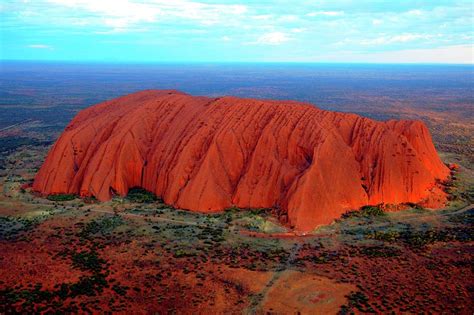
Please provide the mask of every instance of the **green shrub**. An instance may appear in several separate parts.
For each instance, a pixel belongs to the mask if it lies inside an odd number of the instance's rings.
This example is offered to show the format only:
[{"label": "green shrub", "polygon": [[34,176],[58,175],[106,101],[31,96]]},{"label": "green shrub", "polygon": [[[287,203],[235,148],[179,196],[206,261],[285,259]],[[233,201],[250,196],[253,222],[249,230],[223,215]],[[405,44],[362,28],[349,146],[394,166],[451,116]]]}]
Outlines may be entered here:
[{"label": "green shrub", "polygon": [[70,201],[76,199],[76,195],[74,194],[51,194],[47,196],[47,199],[53,201],[60,201],[58,202],[65,201]]},{"label": "green shrub", "polygon": [[422,249],[428,245],[438,242],[448,242],[453,241],[468,242],[472,241],[474,237],[470,226],[460,226],[453,228],[452,227],[441,229],[435,229],[417,230],[412,227],[408,227],[405,231],[396,231],[392,230],[384,231],[378,231],[374,230],[365,232],[364,235],[366,239],[370,239],[387,242],[395,242],[402,243],[412,249]]},{"label": "green shrub", "polygon": [[132,202],[139,203],[152,203],[157,201],[162,202],[162,200],[155,195],[155,194],[144,189],[139,187],[134,187],[129,190],[129,191],[126,198],[130,201]]},{"label": "green shrub", "polygon": [[173,255],[174,258],[178,258],[189,257],[196,256],[196,254],[195,252],[187,251],[183,249],[178,249]]},{"label": "green shrub", "polygon": [[361,254],[365,256],[374,258],[379,257],[387,258],[390,257],[394,257],[400,255],[400,251],[397,249],[392,247],[380,246],[369,246],[367,247],[363,247],[360,252]]},{"label": "green shrub", "polygon": [[384,210],[378,205],[379,206],[366,206],[362,207],[360,211],[363,216],[368,217],[380,216],[384,216],[385,214]]},{"label": "green shrub", "polygon": [[122,217],[118,215],[112,216],[104,216],[100,218],[91,221],[86,224],[81,230],[78,234],[81,237],[88,237],[94,234],[99,234],[97,233],[105,234],[110,232],[116,228],[124,223],[124,221]]},{"label": "green shrub", "polygon": [[365,238],[383,241],[392,242],[397,241],[400,237],[401,236],[399,232],[395,231],[385,231],[387,232],[381,231],[370,231],[365,234]]},{"label": "green shrub", "polygon": [[103,269],[103,265],[105,264],[105,260],[101,259],[98,255],[96,251],[92,250],[91,251],[77,252],[73,253],[71,257],[72,261],[73,267],[85,271],[91,271],[97,273]]},{"label": "green shrub", "polygon": [[28,218],[8,216],[4,217],[0,216],[0,240],[6,239],[7,240],[11,240],[16,238],[21,235],[22,232],[28,231],[34,228],[38,225],[40,221],[40,217]]},{"label": "green shrub", "polygon": [[360,292],[352,292],[347,296],[346,297],[348,301],[348,305],[343,305],[340,310],[339,314],[351,314],[355,313],[351,310],[354,309],[354,308],[363,313],[375,313],[369,302],[368,298],[364,293]]},{"label": "green shrub", "polygon": [[381,205],[372,206],[368,205],[369,206],[364,206],[359,209],[361,210],[356,210],[348,211],[340,217],[345,218],[358,218],[363,217],[367,218],[370,217],[374,217],[385,216],[386,214],[382,208]]},{"label": "green shrub", "polygon": [[461,227],[457,228],[450,228],[439,230],[431,229],[423,231],[416,231],[411,229],[406,231],[401,234],[401,240],[409,247],[417,249],[421,249],[425,247],[430,244],[438,242],[461,241],[472,241],[473,238],[472,233],[472,229],[467,229]]},{"label": "green shrub", "polygon": [[94,196],[86,196],[82,198],[84,202],[84,203],[89,204],[94,204],[98,202],[97,198]]}]

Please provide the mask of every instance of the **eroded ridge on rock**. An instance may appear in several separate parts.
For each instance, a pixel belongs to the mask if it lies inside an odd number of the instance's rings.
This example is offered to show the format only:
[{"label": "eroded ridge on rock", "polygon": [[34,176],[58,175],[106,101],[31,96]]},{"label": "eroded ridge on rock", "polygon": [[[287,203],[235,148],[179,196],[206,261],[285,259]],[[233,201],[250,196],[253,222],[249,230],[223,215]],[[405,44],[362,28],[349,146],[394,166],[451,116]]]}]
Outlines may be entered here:
[{"label": "eroded ridge on rock", "polygon": [[33,188],[43,194],[74,193],[83,196],[93,196],[102,201],[110,199],[113,194],[126,195],[130,188],[138,186],[158,194],[167,203],[180,208],[204,212],[219,211],[234,205],[243,208],[278,207],[287,213],[290,225],[301,231],[309,231],[320,225],[329,223],[346,211],[370,204],[388,203],[423,202],[434,207],[445,203],[445,195],[436,185],[437,181],[447,179],[449,170],[438,157],[427,127],[420,121],[395,121],[379,122],[352,114],[324,111],[312,105],[289,101],[256,100],[231,97],[212,98],[191,96],[177,91],[147,90],[104,102],[81,111],[70,123],[53,147],[35,179]]}]

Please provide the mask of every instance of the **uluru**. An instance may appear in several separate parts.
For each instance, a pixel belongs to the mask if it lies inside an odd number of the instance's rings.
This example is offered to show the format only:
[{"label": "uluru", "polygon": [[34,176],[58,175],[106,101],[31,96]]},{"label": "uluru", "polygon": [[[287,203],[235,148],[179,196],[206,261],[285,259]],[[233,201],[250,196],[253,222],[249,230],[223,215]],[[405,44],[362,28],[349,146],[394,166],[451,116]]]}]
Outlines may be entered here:
[{"label": "uluru", "polygon": [[447,179],[449,170],[438,156],[426,126],[420,121],[376,121],[353,114],[322,110],[313,105],[299,102],[222,97],[214,98],[195,96],[172,90],[146,90],[101,103],[83,110],[71,121],[52,148],[34,180],[33,189],[45,195],[65,193],[96,197],[100,201],[110,200],[114,194],[125,196],[132,187],[140,187],[159,195],[166,203],[179,208],[202,212],[217,212],[233,206],[241,208],[277,208],[284,213],[290,226],[299,231],[311,231],[317,226],[331,223],[346,211],[368,205],[382,204],[421,203],[434,207],[442,205],[447,197],[437,184]]}]

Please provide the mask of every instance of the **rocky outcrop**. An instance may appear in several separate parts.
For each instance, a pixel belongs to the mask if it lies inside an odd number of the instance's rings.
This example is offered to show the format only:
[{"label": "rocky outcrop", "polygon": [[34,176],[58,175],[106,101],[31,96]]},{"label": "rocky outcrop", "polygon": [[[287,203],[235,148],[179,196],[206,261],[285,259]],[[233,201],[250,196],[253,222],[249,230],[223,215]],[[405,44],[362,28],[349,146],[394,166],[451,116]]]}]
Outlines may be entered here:
[{"label": "rocky outcrop", "polygon": [[99,104],[81,111],[66,128],[51,150],[44,164],[36,176],[33,188],[43,194],[74,193],[84,196],[93,196],[102,201],[110,199],[113,194],[126,195],[129,188],[139,186],[158,194],[167,203],[180,208],[205,212],[219,211],[234,205],[241,208],[278,207],[287,214],[290,225],[301,231],[308,231],[319,225],[329,223],[349,209],[356,209],[366,204],[417,202],[428,201],[435,206],[446,199],[435,183],[448,177],[449,170],[438,157],[426,126],[418,121],[396,121],[378,122],[352,114],[320,110],[313,105],[287,101],[258,100],[230,97],[212,98],[191,96],[177,91],[159,91],[151,90],[132,94]]}]

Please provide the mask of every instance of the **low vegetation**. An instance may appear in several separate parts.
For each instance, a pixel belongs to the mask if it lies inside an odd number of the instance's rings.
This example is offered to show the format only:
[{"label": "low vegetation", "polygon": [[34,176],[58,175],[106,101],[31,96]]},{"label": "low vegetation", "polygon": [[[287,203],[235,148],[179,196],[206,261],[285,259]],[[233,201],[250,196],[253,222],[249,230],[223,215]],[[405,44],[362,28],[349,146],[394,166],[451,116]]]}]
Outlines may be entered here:
[{"label": "low vegetation", "polygon": [[367,231],[365,234],[365,238],[387,242],[399,242],[413,249],[420,249],[437,242],[459,241],[464,242],[472,241],[474,238],[474,233],[472,226],[460,226],[456,228],[446,228],[440,229],[430,228],[423,230],[419,230],[413,227],[409,227],[402,231],[389,230],[385,231]]},{"label": "low vegetation", "polygon": [[348,304],[341,307],[339,314],[339,315],[354,314],[353,310],[354,308],[363,313],[375,313],[374,309],[373,309],[369,303],[369,298],[362,292],[353,292],[347,296],[348,302]]},{"label": "low vegetation", "polygon": [[100,258],[96,250],[89,250],[91,251],[73,252],[71,255],[72,262],[72,266],[83,271],[90,271],[94,273],[99,273],[103,269],[103,265],[107,262]]},{"label": "low vegetation", "polygon": [[365,256],[373,258],[385,258],[399,256],[402,252],[398,249],[393,247],[383,246],[368,246],[360,248],[360,253]]},{"label": "low vegetation", "polygon": [[105,234],[110,232],[120,225],[124,224],[124,219],[120,216],[114,215],[112,216],[104,216],[86,223],[82,228],[78,234],[79,236],[84,238],[88,238],[97,234]]},{"label": "low vegetation", "polygon": [[48,195],[47,198],[49,200],[58,202],[69,201],[76,199],[78,197],[74,194],[50,194],[52,195]]},{"label": "low vegetation", "polygon": [[355,210],[347,212],[341,216],[341,217],[345,219],[350,218],[358,218],[363,217],[367,218],[372,217],[376,217],[385,216],[386,214],[383,209],[381,205],[372,206],[368,205],[370,206],[364,206],[359,210]]},{"label": "low vegetation", "polygon": [[139,203],[145,203],[162,202],[162,200],[157,196],[153,193],[142,188],[138,187],[135,187],[130,189],[126,197],[130,202]]},{"label": "low vegetation", "polygon": [[32,218],[28,218],[8,216],[0,216],[0,240],[13,240],[19,237],[22,233],[30,230],[36,226],[40,222],[40,218],[36,217]]},{"label": "low vegetation", "polygon": [[[36,284],[33,288],[22,288],[18,286],[14,288],[8,288],[0,290],[1,302],[2,306],[5,310],[14,311],[16,304],[21,304],[22,311],[26,313],[35,313],[44,311],[51,312],[69,313],[71,312],[76,313],[81,309],[83,313],[92,311],[87,307],[85,303],[81,306],[71,303],[65,303],[66,300],[75,298],[81,296],[93,297],[101,294],[105,288],[110,286],[107,280],[108,273],[105,269],[106,261],[100,258],[97,252],[93,250],[81,252],[77,252],[66,250],[58,255],[58,257],[67,258],[68,256],[71,260],[72,267],[90,273],[81,276],[77,282],[56,284],[53,289],[44,289],[40,283]],[[119,283],[114,285],[120,287]]]}]

